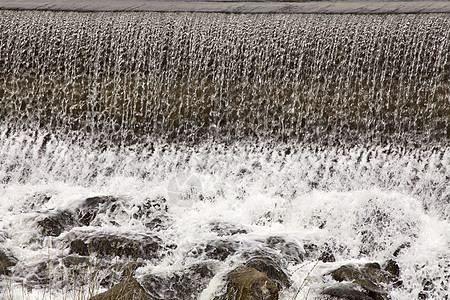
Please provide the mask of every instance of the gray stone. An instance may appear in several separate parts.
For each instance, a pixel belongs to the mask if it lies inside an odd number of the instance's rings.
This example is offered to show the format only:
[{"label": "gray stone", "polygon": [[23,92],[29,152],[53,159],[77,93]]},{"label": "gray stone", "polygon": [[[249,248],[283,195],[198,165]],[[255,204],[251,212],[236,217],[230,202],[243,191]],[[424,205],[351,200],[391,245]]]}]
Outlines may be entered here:
[{"label": "gray stone", "polygon": [[6,274],[6,275],[10,273],[10,268],[16,265],[18,261],[17,260],[8,250],[4,249],[0,249],[0,275],[2,274]]},{"label": "gray stone", "polygon": [[98,196],[96,197],[92,197],[85,199],[85,200],[76,211],[76,216],[77,220],[80,225],[89,226],[93,221],[96,217],[98,213],[104,213],[108,210],[112,212],[116,210],[117,206],[113,204],[117,203],[117,199],[111,196]]},{"label": "gray stone", "polygon": [[198,299],[198,295],[204,290],[215,273],[212,265],[203,262],[201,263],[195,264],[181,271],[176,272],[165,278],[151,274],[152,275],[146,275],[142,282],[144,287],[149,293],[153,300],[167,300],[190,299],[194,300]]},{"label": "gray stone", "polygon": [[68,211],[60,211],[50,215],[46,216],[42,219],[37,222],[39,228],[41,232],[44,236],[59,236],[63,232],[75,226],[75,222],[72,214]]},{"label": "gray stone", "polygon": [[75,253],[82,256],[86,256],[92,253],[96,253],[100,258],[105,257],[126,257],[134,259],[142,259],[149,260],[158,258],[159,250],[164,247],[161,240],[159,238],[152,236],[148,236],[136,238],[129,238],[121,236],[111,235],[101,235],[99,236],[90,237],[85,240],[81,239],[76,239],[71,242],[70,247],[71,248],[70,253]]},{"label": "gray stone", "polygon": [[326,298],[322,297],[318,299],[325,300],[374,300],[374,298],[370,297],[364,293],[349,285],[344,284],[340,284],[330,287],[326,288],[322,293],[322,294]]},{"label": "gray stone", "polygon": [[366,295],[371,299],[375,299],[379,300],[388,299],[388,293],[384,289],[383,285],[392,285],[399,280],[390,273],[381,269],[380,265],[377,263],[366,263],[368,264],[356,265],[344,265],[328,274],[331,275],[334,280],[341,282],[350,282],[355,284],[364,290]]}]

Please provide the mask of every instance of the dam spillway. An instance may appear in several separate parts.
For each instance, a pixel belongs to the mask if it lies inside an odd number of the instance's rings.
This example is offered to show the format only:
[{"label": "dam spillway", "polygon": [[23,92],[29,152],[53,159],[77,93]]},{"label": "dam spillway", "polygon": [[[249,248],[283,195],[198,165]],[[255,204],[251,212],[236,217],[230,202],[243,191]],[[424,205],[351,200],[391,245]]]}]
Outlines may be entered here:
[{"label": "dam spillway", "polygon": [[241,1],[179,1],[175,0],[161,1],[132,0],[128,1],[117,1],[105,0],[101,1],[79,0],[64,1],[60,0],[49,1],[43,0],[28,1],[24,0],[19,1],[2,0],[0,3],[0,9],[7,10],[30,10],[53,11],[106,12],[116,11],[117,12],[193,12],[216,13],[249,13],[253,14],[258,13],[310,14],[314,13],[319,14],[416,14],[439,13],[450,13],[450,4],[443,1],[395,1],[391,2],[387,1],[380,2],[376,1],[349,1],[331,2],[327,1],[321,2],[299,1],[284,2],[282,1],[277,2],[255,1],[251,2]]},{"label": "dam spillway", "polygon": [[449,24],[448,15],[393,15],[383,16],[273,15],[263,16],[257,15],[122,13],[11,12],[3,11],[2,15],[1,96],[10,99],[2,108],[2,119],[11,125],[36,123],[53,131],[78,130],[103,134],[103,139],[134,142],[145,135],[187,141],[216,137],[222,141],[248,137],[337,143],[356,141],[360,143],[380,143],[393,141],[404,144],[445,143],[449,137],[449,71],[448,67]]},{"label": "dam spillway", "polygon": [[[14,266],[9,267],[2,293],[22,300],[24,287],[42,297],[51,286],[57,299],[73,289],[88,296],[90,269],[95,269],[97,290],[105,289],[118,282],[120,271],[110,271],[112,259],[123,265],[139,262],[133,275],[154,299],[212,299],[227,290],[226,275],[230,270],[268,256],[279,272],[289,279],[275,281],[283,287],[280,300],[321,295],[330,271],[343,264],[395,260],[400,269],[401,286],[388,285],[389,294],[396,299],[440,299],[448,295],[450,191],[450,20],[447,6],[429,2],[440,9],[410,13],[329,13],[245,13],[242,5],[238,13],[173,12],[131,11],[98,11],[92,8],[85,11],[64,11],[43,5],[43,10],[0,10],[0,211],[0,252],[15,258]],[[88,255],[74,246],[74,241],[90,246]],[[19,9],[9,2],[2,1],[1,8]],[[109,251],[102,242],[106,237],[114,249]],[[309,290],[299,288],[308,276]],[[325,252],[334,259],[322,259]],[[195,285],[188,277],[197,278]]]}]

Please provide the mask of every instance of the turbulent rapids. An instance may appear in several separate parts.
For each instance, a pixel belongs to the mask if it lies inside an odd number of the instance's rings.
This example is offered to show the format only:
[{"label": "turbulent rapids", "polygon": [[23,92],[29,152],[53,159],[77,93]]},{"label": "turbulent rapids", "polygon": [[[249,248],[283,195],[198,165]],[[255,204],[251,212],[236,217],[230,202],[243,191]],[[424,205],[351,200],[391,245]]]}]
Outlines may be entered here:
[{"label": "turbulent rapids", "polygon": [[[335,299],[339,294],[346,299],[449,299],[450,266],[450,19],[448,14],[384,15],[326,15],[158,13],[142,12],[99,13],[18,11],[0,11],[0,299],[87,299],[131,278],[145,299],[232,299],[236,270],[243,266],[268,280],[280,299]],[[341,270],[353,268],[353,278]]]}]

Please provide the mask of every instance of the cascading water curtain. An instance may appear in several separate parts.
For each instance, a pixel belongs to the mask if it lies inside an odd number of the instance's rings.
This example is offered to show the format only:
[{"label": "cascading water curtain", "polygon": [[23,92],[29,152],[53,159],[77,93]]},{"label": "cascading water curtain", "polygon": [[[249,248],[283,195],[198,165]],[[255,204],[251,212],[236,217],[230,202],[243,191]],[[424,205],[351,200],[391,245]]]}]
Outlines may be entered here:
[{"label": "cascading water curtain", "polygon": [[448,119],[450,113],[449,94],[449,18],[445,15],[336,15],[226,15],[129,13],[125,14],[103,13],[14,12],[2,11],[0,95],[5,100],[1,108],[2,121],[13,127],[38,128],[61,134],[74,131],[81,132],[83,137],[93,135],[106,143],[131,144],[150,136],[165,140],[196,141],[212,138],[223,141],[245,138],[288,140],[336,145],[343,144],[384,144],[393,142],[405,145],[444,144],[450,138]]}]

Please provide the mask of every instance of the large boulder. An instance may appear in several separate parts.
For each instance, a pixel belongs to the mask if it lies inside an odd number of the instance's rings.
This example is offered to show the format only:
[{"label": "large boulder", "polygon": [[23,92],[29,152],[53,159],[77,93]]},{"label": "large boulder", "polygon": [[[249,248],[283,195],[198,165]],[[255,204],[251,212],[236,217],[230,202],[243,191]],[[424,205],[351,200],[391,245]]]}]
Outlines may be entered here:
[{"label": "large boulder", "polygon": [[231,272],[228,277],[228,282],[227,293],[225,299],[230,300],[274,300],[278,299],[278,294],[279,290],[276,284],[269,279],[267,275],[251,267],[239,267]]},{"label": "large boulder", "polygon": [[153,300],[176,300],[180,299],[189,300],[196,300],[201,292],[205,289],[210,281],[215,276],[214,264],[203,262],[202,263],[198,263],[179,271],[165,277],[152,274],[145,276],[142,281],[144,287],[149,293]]},{"label": "large boulder", "polygon": [[384,286],[394,286],[398,281],[398,277],[399,270],[396,270],[391,261],[390,263],[385,265],[395,269],[391,272],[382,269],[378,263],[354,264],[344,265],[329,273],[333,279],[339,282],[346,283],[339,285],[330,287],[325,289],[322,294],[324,294],[341,299],[360,299],[355,296],[362,293],[366,297],[361,299],[371,299],[382,300],[389,299],[389,296]]},{"label": "large boulder", "polygon": [[245,266],[248,267],[253,268],[265,274],[272,282],[276,283],[278,288],[291,286],[291,282],[287,274],[283,270],[281,266],[273,259],[267,256],[256,256],[251,258],[246,262]]},{"label": "large boulder", "polygon": [[158,258],[159,250],[163,247],[162,242],[159,238],[152,236],[140,236],[135,238],[104,234],[105,235],[100,235],[88,237],[85,240],[80,238],[72,240],[70,244],[70,253],[77,254],[81,256],[86,256],[92,253],[97,254],[100,258],[105,257],[125,257],[135,259],[139,259],[150,260]]},{"label": "large boulder", "polygon": [[123,280],[119,283],[113,286],[112,288],[105,292],[97,295],[91,298],[90,300],[153,300],[145,291],[139,283],[132,276]]},{"label": "large boulder", "polygon": [[375,299],[358,290],[358,286],[354,284],[338,284],[330,287],[325,288],[322,292],[321,297],[316,300],[325,300],[373,300]]}]

